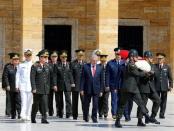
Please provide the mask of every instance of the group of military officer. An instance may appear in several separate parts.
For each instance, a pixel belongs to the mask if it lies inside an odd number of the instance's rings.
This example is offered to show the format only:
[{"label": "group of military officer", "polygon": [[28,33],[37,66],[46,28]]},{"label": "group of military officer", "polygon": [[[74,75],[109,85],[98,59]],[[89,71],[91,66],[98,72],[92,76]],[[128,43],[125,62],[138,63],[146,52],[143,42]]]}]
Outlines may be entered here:
[{"label": "group of military officer", "polygon": [[[122,60],[119,47],[114,49],[115,54],[115,58],[107,62],[107,54],[98,50],[93,52],[88,63],[84,60],[85,52],[83,49],[76,50],[76,59],[71,62],[67,62],[67,52],[64,50],[59,53],[57,51],[53,51],[49,54],[48,49],[41,50],[38,54],[39,60],[31,65],[30,73],[28,73],[31,80],[26,80],[31,83],[31,91],[33,95],[33,102],[31,112],[31,122],[36,124],[36,116],[38,109],[42,115],[41,123],[49,123],[47,120],[47,112],[51,117],[55,112],[58,118],[63,118],[64,104],[63,96],[65,96],[66,110],[66,118],[68,118],[72,115],[75,121],[78,117],[78,106],[79,96],[80,94],[83,115],[83,119],[87,122],[89,121],[89,107],[91,99],[93,100],[92,114],[91,118],[94,123],[98,122],[97,119],[97,111],[100,119],[101,117],[107,118],[109,109],[108,104],[109,92],[111,92],[111,112],[113,119],[116,119],[115,126],[118,127],[122,127],[120,120],[124,112],[126,122],[130,120],[130,114],[134,100],[138,106],[137,113],[138,122],[136,126],[144,126],[150,122],[157,124],[161,124],[155,118],[160,107],[160,118],[165,118],[165,112],[167,100],[167,92],[173,88],[173,82],[170,67],[165,62],[165,53],[157,53],[157,64],[153,64],[153,53],[147,50],[144,54],[144,58],[151,66],[152,70],[149,72],[142,71],[135,66],[135,62],[138,61],[138,52],[133,49],[129,51],[128,58]],[[2,77],[2,86],[5,91],[6,89],[6,115],[11,115],[12,120],[16,118],[16,112],[17,110],[19,120],[21,117],[21,101],[27,101],[22,97],[20,96],[21,88],[16,87],[16,73],[19,68],[19,53],[10,53],[11,62],[5,65]],[[150,97],[153,103],[151,116],[148,115],[148,110],[146,107],[147,101]],[[56,112],[53,108],[53,99],[55,93],[56,107]],[[27,56],[29,51],[30,57],[32,54],[32,50],[26,50],[23,54]],[[145,116],[145,125],[142,120],[143,116]],[[20,69],[25,73],[25,67]]]}]

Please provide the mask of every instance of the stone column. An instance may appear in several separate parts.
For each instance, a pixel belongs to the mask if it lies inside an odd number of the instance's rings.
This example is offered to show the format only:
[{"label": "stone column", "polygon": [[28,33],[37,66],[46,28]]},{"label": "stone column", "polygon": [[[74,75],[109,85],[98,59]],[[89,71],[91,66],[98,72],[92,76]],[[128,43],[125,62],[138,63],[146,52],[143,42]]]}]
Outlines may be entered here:
[{"label": "stone column", "polygon": [[171,14],[170,17],[170,64],[172,69],[173,75],[173,79],[174,77],[174,71],[173,73],[174,69],[174,1],[172,0],[171,1],[170,14]]},{"label": "stone column", "polygon": [[97,39],[97,47],[102,50],[104,50],[109,54],[109,58],[113,58],[114,56],[113,49],[118,46],[118,0],[96,0],[97,12],[97,31],[97,35],[96,33]]},{"label": "stone column", "polygon": [[23,23],[22,25],[23,29],[23,34],[22,49],[29,48],[33,49],[34,53],[33,57],[34,56],[35,58],[35,56],[38,52],[40,50],[43,48],[42,41],[43,40],[42,37],[43,30],[42,19],[42,0],[23,0],[23,8],[22,12],[23,16]]}]

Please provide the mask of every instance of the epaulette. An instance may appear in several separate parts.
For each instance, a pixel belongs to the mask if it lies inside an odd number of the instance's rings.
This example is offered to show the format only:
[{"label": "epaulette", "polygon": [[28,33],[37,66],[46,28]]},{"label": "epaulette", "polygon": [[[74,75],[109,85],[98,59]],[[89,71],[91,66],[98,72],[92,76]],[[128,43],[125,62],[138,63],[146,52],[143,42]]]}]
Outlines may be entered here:
[{"label": "epaulette", "polygon": [[39,61],[38,61],[33,64],[35,66],[39,66]]}]

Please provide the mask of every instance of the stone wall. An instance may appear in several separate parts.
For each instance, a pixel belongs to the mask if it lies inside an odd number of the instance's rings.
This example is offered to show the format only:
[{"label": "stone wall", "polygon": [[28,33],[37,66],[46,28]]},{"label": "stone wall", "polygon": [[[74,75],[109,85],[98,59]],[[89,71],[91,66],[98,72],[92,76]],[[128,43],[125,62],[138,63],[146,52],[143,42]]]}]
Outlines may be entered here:
[{"label": "stone wall", "polygon": [[21,27],[22,20],[21,18],[22,14],[21,10],[22,0],[0,0],[0,73],[2,69],[2,68],[5,63],[9,61],[9,58],[8,53],[14,51],[20,52],[21,48],[22,34],[22,25]]},{"label": "stone wall", "polygon": [[119,18],[122,19],[127,19],[128,21],[134,19],[132,20],[138,21],[140,20],[146,22],[144,23],[148,23],[147,30],[147,38],[146,36],[147,42],[147,46],[146,44],[147,49],[148,49],[154,52],[154,53],[159,52],[163,52],[167,54],[167,60],[169,60],[170,56],[170,0],[119,0]]}]

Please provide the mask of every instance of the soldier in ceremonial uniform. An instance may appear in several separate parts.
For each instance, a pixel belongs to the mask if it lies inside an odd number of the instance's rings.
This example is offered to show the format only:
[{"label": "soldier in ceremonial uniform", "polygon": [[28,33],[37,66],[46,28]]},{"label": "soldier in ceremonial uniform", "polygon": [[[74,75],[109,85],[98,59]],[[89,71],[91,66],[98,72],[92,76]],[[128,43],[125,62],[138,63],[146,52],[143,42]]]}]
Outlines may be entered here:
[{"label": "soldier in ceremonial uniform", "polygon": [[[3,69],[2,78],[2,88],[5,92],[6,90],[6,101],[5,114],[8,118],[9,117],[11,116],[11,104],[10,97],[10,93],[9,89],[6,88],[7,86],[5,81],[4,74],[5,73]],[[10,63],[5,64],[4,69],[8,68],[5,66],[7,66],[12,62],[8,62]]]},{"label": "soldier in ceremonial uniform", "polygon": [[[77,58],[73,61],[71,63],[71,68],[74,81],[75,85],[74,89],[73,87],[72,90],[72,111],[73,119],[75,119],[76,120],[78,116],[78,104],[80,89],[80,83],[82,75],[82,70],[83,66],[86,62],[84,60],[84,54],[85,56],[84,52],[86,52],[82,49],[79,49],[75,51],[76,53]],[[84,106],[83,101],[84,103],[84,98],[81,94],[80,96],[81,100],[82,110],[83,111]]]},{"label": "soldier in ceremonial uniform", "polygon": [[6,90],[8,90],[10,94],[11,106],[11,119],[15,119],[16,117],[16,110],[18,114],[18,119],[22,118],[20,117],[21,109],[21,98],[19,90],[16,87],[16,75],[17,67],[19,63],[19,54],[17,53],[9,53],[10,58],[12,61],[12,62],[5,66],[3,74],[3,85],[5,85]]},{"label": "soldier in ceremonial uniform", "polygon": [[164,119],[165,117],[165,113],[167,101],[167,95],[168,91],[171,91],[173,87],[173,81],[171,69],[169,65],[165,63],[165,59],[166,55],[163,53],[157,53],[157,64],[154,66],[156,66],[155,77],[155,84],[156,90],[159,96],[161,101],[160,106],[160,111],[159,118]]},{"label": "soldier in ceremonial uniform", "polygon": [[[144,58],[151,66],[151,71],[149,75],[150,76],[141,77],[139,80],[139,90],[141,94],[142,99],[145,105],[147,105],[148,99],[148,98],[151,99],[154,104],[154,106],[152,108],[152,112],[151,117],[154,123],[156,124],[160,124],[160,122],[158,122],[155,118],[159,108],[160,104],[160,99],[156,91],[155,86],[154,80],[155,70],[154,64],[152,63],[153,61],[153,56],[152,52],[148,51],[145,51],[144,54]],[[143,115],[140,109],[140,107],[138,107],[137,112],[138,121],[137,126],[145,126],[145,125],[142,121]],[[147,123],[146,120],[145,123]]]},{"label": "soldier in ceremonial uniform", "polygon": [[17,90],[19,90],[21,94],[21,100],[22,104],[21,109],[21,118],[23,121],[28,120],[30,120],[31,112],[32,101],[32,97],[33,97],[31,92],[31,88],[30,75],[32,63],[32,50],[30,49],[26,49],[25,48],[24,53],[25,60],[20,64],[19,65],[17,69],[16,78],[16,86]]},{"label": "soldier in ceremonial uniform", "polygon": [[51,79],[50,84],[50,92],[48,96],[48,110],[49,116],[53,116],[54,113],[53,106],[54,90],[52,85],[53,83],[52,84],[54,70],[56,63],[57,65],[58,56],[58,52],[56,51],[54,51],[50,53],[50,61],[48,63],[50,67],[51,72],[50,77],[50,81]]},{"label": "soldier in ceremonial uniform", "polygon": [[141,77],[144,77],[149,74],[148,73],[143,71],[140,71],[135,65],[135,63],[138,59],[138,52],[136,50],[132,49],[129,53],[129,61],[124,72],[123,77],[123,84],[121,90],[121,94],[120,101],[117,113],[117,118],[115,124],[116,127],[120,128],[123,126],[120,124],[120,120],[124,111],[124,109],[128,100],[131,99],[133,99],[140,108],[143,114],[148,122],[151,122],[151,119],[148,114],[148,110],[145,105],[141,97],[138,86],[137,79]]},{"label": "soldier in ceremonial uniform", "polygon": [[56,97],[57,116],[60,118],[64,117],[63,116],[63,109],[64,105],[63,98],[63,91],[65,95],[66,109],[66,118],[68,118],[70,117],[72,112],[71,113],[72,108],[71,103],[71,87],[73,87],[74,88],[75,86],[69,62],[67,62],[67,52],[65,51],[61,51],[60,54],[60,59],[61,61],[57,63],[54,69],[54,89]]},{"label": "soldier in ceremonial uniform", "polygon": [[47,112],[48,102],[47,103],[48,98],[47,95],[49,94],[50,88],[50,70],[49,66],[46,62],[48,57],[48,52],[45,50],[41,50],[38,54],[37,56],[39,56],[39,61],[38,61],[32,65],[31,70],[31,75],[30,73],[31,78],[31,82],[33,97],[33,102],[31,116],[31,121],[32,123],[36,123],[36,115],[40,105],[41,110],[42,114],[42,116],[41,123],[48,124],[46,112]]},{"label": "soldier in ceremonial uniform", "polygon": [[104,52],[103,51],[100,55],[100,62],[101,62],[100,64],[102,68],[102,79],[103,85],[102,83],[103,87],[102,86],[103,90],[103,94],[100,98],[99,96],[99,101],[98,105],[99,109],[98,110],[99,114],[99,118],[102,118],[104,115],[105,120],[107,118],[108,114],[109,107],[108,106],[109,90],[110,89],[106,87],[106,71],[107,57],[108,55]]}]

